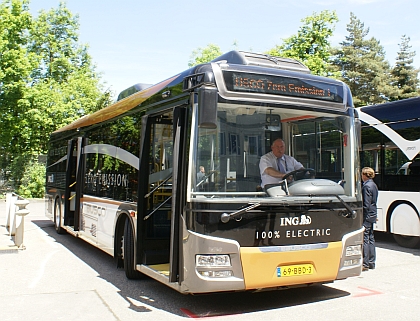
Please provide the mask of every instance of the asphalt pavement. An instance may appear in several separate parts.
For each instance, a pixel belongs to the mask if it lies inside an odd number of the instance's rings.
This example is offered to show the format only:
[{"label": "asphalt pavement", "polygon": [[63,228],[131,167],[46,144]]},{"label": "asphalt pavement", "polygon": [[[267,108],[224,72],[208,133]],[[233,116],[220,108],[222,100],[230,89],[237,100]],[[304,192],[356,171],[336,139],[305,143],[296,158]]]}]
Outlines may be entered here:
[{"label": "asphalt pavement", "polygon": [[[0,320],[98,320],[102,321],[115,320],[132,320],[137,318],[132,309],[128,309],[130,303],[118,294],[120,290],[99,276],[97,272],[52,237],[50,235],[53,230],[53,223],[44,216],[45,205],[44,200],[31,199],[27,207],[29,213],[25,218],[23,244],[20,248],[16,246],[6,227],[6,206],[5,199],[0,199]],[[71,238],[71,241],[80,241],[66,234],[65,239]],[[149,320],[146,314],[141,320]],[[104,254],[104,258],[108,260],[108,255]]]},{"label": "asphalt pavement", "polygon": [[405,249],[400,247],[387,235],[377,234],[377,268],[355,277],[324,285],[280,291],[254,293],[244,292],[189,296],[181,294],[152,279],[127,280],[123,270],[117,270],[112,257],[82,241],[67,234],[61,235],[56,234],[53,223],[45,217],[45,205],[43,200],[31,200],[27,206],[29,213],[25,218],[25,228],[22,248],[16,247],[6,228],[6,204],[4,199],[0,199],[0,321],[17,320],[101,320],[143,320],[184,320],[190,318],[251,321],[284,320],[342,320],[418,320],[420,295],[420,249]]}]

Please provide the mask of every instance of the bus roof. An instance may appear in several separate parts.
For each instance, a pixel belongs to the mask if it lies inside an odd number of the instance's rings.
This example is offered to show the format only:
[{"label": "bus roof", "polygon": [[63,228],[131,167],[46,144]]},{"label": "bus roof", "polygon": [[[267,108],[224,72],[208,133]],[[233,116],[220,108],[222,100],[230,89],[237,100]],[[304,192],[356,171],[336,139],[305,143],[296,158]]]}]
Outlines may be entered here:
[{"label": "bus roof", "polygon": [[279,69],[298,72],[310,74],[310,69],[302,63],[297,60],[289,58],[278,57],[272,56],[266,54],[254,53],[242,51],[231,51],[216,58],[211,62],[220,62],[224,61],[229,64],[245,65],[249,65]]},{"label": "bus roof", "polygon": [[397,122],[417,119],[419,122],[418,126],[420,126],[420,97],[411,98],[382,104],[360,107],[360,110],[382,121],[393,122],[391,123]]},{"label": "bus roof", "polygon": [[[120,100],[111,105],[89,115],[84,116],[70,124],[56,130],[53,134],[76,130],[106,121],[122,115],[138,106],[154,95],[170,87],[181,85],[186,76],[193,75],[202,72],[208,68],[209,63],[199,65],[195,66],[155,85],[137,84],[121,92],[119,96]],[[312,79],[315,81],[322,81],[330,83],[337,83],[336,86],[344,86],[342,83],[330,78],[322,77],[310,74],[310,70],[302,63],[294,59],[270,56],[270,55],[240,51],[231,51],[213,60],[212,62],[223,63],[234,65],[250,66],[251,69],[255,68],[254,72],[260,68],[266,72],[267,68],[276,69],[283,72],[292,74],[297,73],[303,73],[307,79]],[[180,88],[180,92],[187,90],[187,88]],[[352,101],[346,102],[352,106]]]},{"label": "bus roof", "polygon": [[126,112],[134,108],[164,88],[175,79],[180,75],[177,75],[153,86],[151,86],[141,91],[139,91],[121,100],[90,115],[86,115],[70,124],[59,129],[53,133],[57,133],[80,128],[85,127],[105,121],[121,115]]},{"label": "bus roof", "polygon": [[[411,160],[418,155],[420,148],[420,137],[415,133],[418,133],[420,126],[420,97],[407,99],[378,105],[367,106],[358,108],[360,119],[366,124],[362,127],[367,127],[369,126],[375,128],[386,136]],[[408,129],[411,136],[410,141],[400,135],[402,129]]]}]

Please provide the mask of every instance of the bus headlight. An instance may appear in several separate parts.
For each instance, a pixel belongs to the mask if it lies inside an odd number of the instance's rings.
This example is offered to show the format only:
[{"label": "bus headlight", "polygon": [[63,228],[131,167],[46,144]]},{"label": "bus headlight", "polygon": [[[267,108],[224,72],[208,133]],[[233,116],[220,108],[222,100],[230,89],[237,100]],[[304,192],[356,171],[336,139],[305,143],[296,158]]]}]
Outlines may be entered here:
[{"label": "bus headlight", "polygon": [[362,249],[361,245],[351,245],[346,247],[346,256],[358,256],[362,254]]},{"label": "bus headlight", "polygon": [[231,265],[230,259],[229,255],[196,255],[196,267],[230,267]]}]

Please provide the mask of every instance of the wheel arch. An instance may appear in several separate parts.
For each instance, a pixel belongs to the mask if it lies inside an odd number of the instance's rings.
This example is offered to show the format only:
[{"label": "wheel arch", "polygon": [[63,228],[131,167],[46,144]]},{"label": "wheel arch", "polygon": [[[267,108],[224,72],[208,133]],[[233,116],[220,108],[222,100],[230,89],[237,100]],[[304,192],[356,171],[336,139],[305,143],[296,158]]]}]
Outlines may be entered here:
[{"label": "wheel arch", "polygon": [[[129,221],[132,227],[133,237],[135,238],[137,233],[135,224],[134,220],[131,216],[128,209],[120,209],[117,217],[115,222],[114,239],[114,259],[118,268],[122,268],[124,267],[123,263],[122,248],[121,240],[124,235],[124,230],[126,221]],[[136,243],[135,246],[136,248]]]},{"label": "wheel arch", "polygon": [[[410,207],[417,216],[417,221],[419,232],[419,236],[420,234],[420,214],[419,212],[414,205],[410,201],[406,200],[397,200],[390,205],[387,212],[387,219],[386,224],[388,233],[393,233],[393,235],[396,231],[395,227],[392,223],[393,217],[396,213],[394,213],[395,210],[398,206],[402,205],[406,205]],[[416,223],[414,217],[411,217],[412,223]],[[397,228],[397,232],[402,232],[400,231],[399,231]]]}]

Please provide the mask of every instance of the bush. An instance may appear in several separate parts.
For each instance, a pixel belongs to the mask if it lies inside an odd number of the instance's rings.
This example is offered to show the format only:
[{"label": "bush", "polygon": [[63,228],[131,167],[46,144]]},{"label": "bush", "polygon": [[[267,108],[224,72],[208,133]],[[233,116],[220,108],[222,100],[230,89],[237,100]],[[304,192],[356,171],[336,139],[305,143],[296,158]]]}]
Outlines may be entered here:
[{"label": "bush", "polygon": [[45,166],[35,161],[31,161],[25,169],[22,180],[17,193],[23,197],[30,198],[43,198],[45,191]]}]

